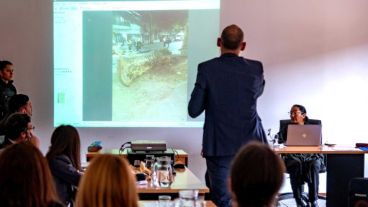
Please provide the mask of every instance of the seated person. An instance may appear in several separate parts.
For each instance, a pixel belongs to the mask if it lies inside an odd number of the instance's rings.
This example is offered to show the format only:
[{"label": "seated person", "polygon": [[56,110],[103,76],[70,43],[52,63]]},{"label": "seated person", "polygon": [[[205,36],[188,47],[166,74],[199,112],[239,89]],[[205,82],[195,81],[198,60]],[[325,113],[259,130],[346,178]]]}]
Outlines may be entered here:
[{"label": "seated person", "polygon": [[4,148],[12,144],[21,142],[25,141],[29,141],[37,147],[38,147],[38,141],[35,142],[36,137],[34,136],[32,132],[34,128],[31,122],[31,121],[30,117],[26,114],[18,113],[14,113],[8,117],[5,126],[5,139],[1,145],[0,144],[0,149]]},{"label": "seated person", "polygon": [[[8,117],[14,113],[21,113],[26,114],[30,117],[32,117],[32,105],[30,100],[28,96],[23,94],[16,94],[9,99],[8,104],[8,112],[0,122],[0,135],[2,138],[0,142],[1,143],[2,143],[5,137],[5,125],[8,118]],[[31,141],[38,147],[40,142],[39,138],[32,133],[33,137]]]},{"label": "seated person", "polygon": [[[318,196],[319,176],[319,172],[324,168],[324,158],[322,154],[285,154],[281,156],[284,160],[287,170],[290,175],[290,181],[293,193],[294,198],[298,207],[309,206],[302,200],[303,186],[305,181],[308,185],[309,193],[309,202],[311,203],[311,207],[315,207],[318,206]],[[290,120],[280,120],[279,143],[285,143],[287,139],[287,131],[288,125],[295,124],[303,125],[312,124],[317,125],[321,125],[321,120],[308,119],[306,110],[304,106],[295,104],[291,107],[290,114]]]},{"label": "seated person", "polygon": [[52,134],[51,139],[51,145],[46,155],[55,183],[58,194],[62,202],[66,205],[72,207],[74,200],[77,186],[82,175],[81,173],[80,148],[80,139],[79,134],[76,128],[70,125],[61,125],[56,128]]},{"label": "seated person", "polygon": [[121,206],[132,207],[138,207],[138,194],[136,188],[136,184],[134,175],[131,171],[130,167],[126,160],[120,156],[105,154],[101,154],[92,160],[81,180],[76,199],[76,206],[79,207],[102,207],[100,206],[109,207]]},{"label": "seated person", "polygon": [[232,196],[232,207],[269,207],[276,206],[276,198],[279,190],[283,182],[285,169],[284,163],[279,156],[275,154],[273,150],[268,147],[270,146],[257,142],[251,142],[239,150],[232,164],[230,174],[230,188]]},{"label": "seated person", "polygon": [[50,170],[46,160],[38,149],[32,144],[25,142],[20,142],[22,143],[13,144],[4,149],[0,157],[0,206],[5,207],[13,207],[17,206],[22,207],[64,207],[59,201],[54,186]]}]

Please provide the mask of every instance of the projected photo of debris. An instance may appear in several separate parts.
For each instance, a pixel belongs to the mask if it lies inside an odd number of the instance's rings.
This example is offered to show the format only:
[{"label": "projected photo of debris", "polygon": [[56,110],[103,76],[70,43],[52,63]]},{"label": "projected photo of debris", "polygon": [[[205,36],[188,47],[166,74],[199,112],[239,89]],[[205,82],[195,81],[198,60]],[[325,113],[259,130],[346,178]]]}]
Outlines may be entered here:
[{"label": "projected photo of debris", "polygon": [[187,100],[187,72],[188,16],[188,11],[179,10],[177,11],[117,11],[113,13],[114,18],[112,28],[112,71],[113,79],[112,86],[113,90],[112,97],[112,119],[118,121],[137,121],[148,122],[152,120],[165,122],[166,121],[185,121],[187,117],[187,112],[186,108]]}]

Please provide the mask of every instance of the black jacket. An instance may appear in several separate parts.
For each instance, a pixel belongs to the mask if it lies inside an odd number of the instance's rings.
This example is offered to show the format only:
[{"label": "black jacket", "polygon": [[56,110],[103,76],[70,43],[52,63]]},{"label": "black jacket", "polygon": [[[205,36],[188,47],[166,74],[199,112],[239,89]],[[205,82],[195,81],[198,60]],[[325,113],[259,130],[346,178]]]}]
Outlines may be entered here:
[{"label": "black jacket", "polygon": [[10,98],[16,94],[17,94],[17,91],[14,85],[13,86],[13,81],[8,81],[8,83],[5,83],[0,77],[0,120],[3,119],[3,118],[8,111],[8,102]]}]

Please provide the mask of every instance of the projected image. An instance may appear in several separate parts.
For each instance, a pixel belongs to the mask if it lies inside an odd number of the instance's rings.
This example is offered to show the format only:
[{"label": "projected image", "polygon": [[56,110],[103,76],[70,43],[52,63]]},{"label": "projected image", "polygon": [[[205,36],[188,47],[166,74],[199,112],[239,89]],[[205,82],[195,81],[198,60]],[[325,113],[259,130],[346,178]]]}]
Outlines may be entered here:
[{"label": "projected image", "polygon": [[63,124],[72,124],[79,127],[203,127],[203,117],[192,119],[187,115],[187,105],[196,80],[198,63],[219,55],[216,40],[219,32],[220,0],[167,0],[163,1],[155,0],[134,1],[74,0],[55,0],[53,4],[54,30],[53,36],[54,56],[54,127]]},{"label": "projected image", "polygon": [[187,55],[188,41],[188,10],[179,11],[118,11],[113,13],[112,34],[112,120],[119,121],[185,121],[187,118],[186,106],[187,102],[187,83],[188,59]]}]

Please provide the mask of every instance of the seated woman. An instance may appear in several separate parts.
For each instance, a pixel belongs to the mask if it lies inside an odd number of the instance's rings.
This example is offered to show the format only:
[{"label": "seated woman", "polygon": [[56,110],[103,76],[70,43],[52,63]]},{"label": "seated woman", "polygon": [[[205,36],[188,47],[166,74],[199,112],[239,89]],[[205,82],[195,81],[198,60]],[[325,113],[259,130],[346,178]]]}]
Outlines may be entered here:
[{"label": "seated woman", "polygon": [[51,171],[53,175],[56,186],[56,188],[60,198],[65,205],[73,206],[73,203],[76,191],[81,175],[80,148],[80,138],[77,129],[72,126],[68,125],[61,125],[55,129],[52,135],[51,140],[51,145],[46,155]]},{"label": "seated woman", "polygon": [[34,146],[28,142],[20,142],[22,143],[13,144],[4,149],[0,157],[0,206],[5,207],[13,207],[17,206],[22,207],[60,207],[64,206],[59,202],[54,186],[51,173],[47,162],[40,151]]},{"label": "seated woman", "polygon": [[[324,167],[324,158],[322,154],[287,154],[283,155],[282,154],[287,170],[290,175],[290,181],[295,201],[298,207],[309,206],[302,200],[303,186],[305,181],[308,185],[309,191],[309,202],[311,203],[311,207],[315,207],[318,206],[318,195],[319,177],[319,173]],[[305,125],[310,124],[321,125],[321,120],[308,119],[306,110],[304,106],[295,104],[291,107],[290,114],[290,120],[281,120],[280,123],[279,139],[279,143],[284,143],[287,139],[287,131],[288,125],[294,124]]]},{"label": "seated woman", "polygon": [[279,156],[274,153],[272,149],[270,149],[268,145],[256,142],[251,142],[239,150],[234,160],[233,161],[230,173],[230,185],[232,197],[232,207],[271,207],[276,206],[276,198],[279,190],[283,182],[285,169],[284,163]]},{"label": "seated woman", "polygon": [[136,188],[135,178],[126,160],[125,159],[115,155],[102,154],[94,158],[89,165],[81,180],[78,191],[76,201],[76,207],[114,207],[118,206],[133,207],[138,207],[138,196]]}]

